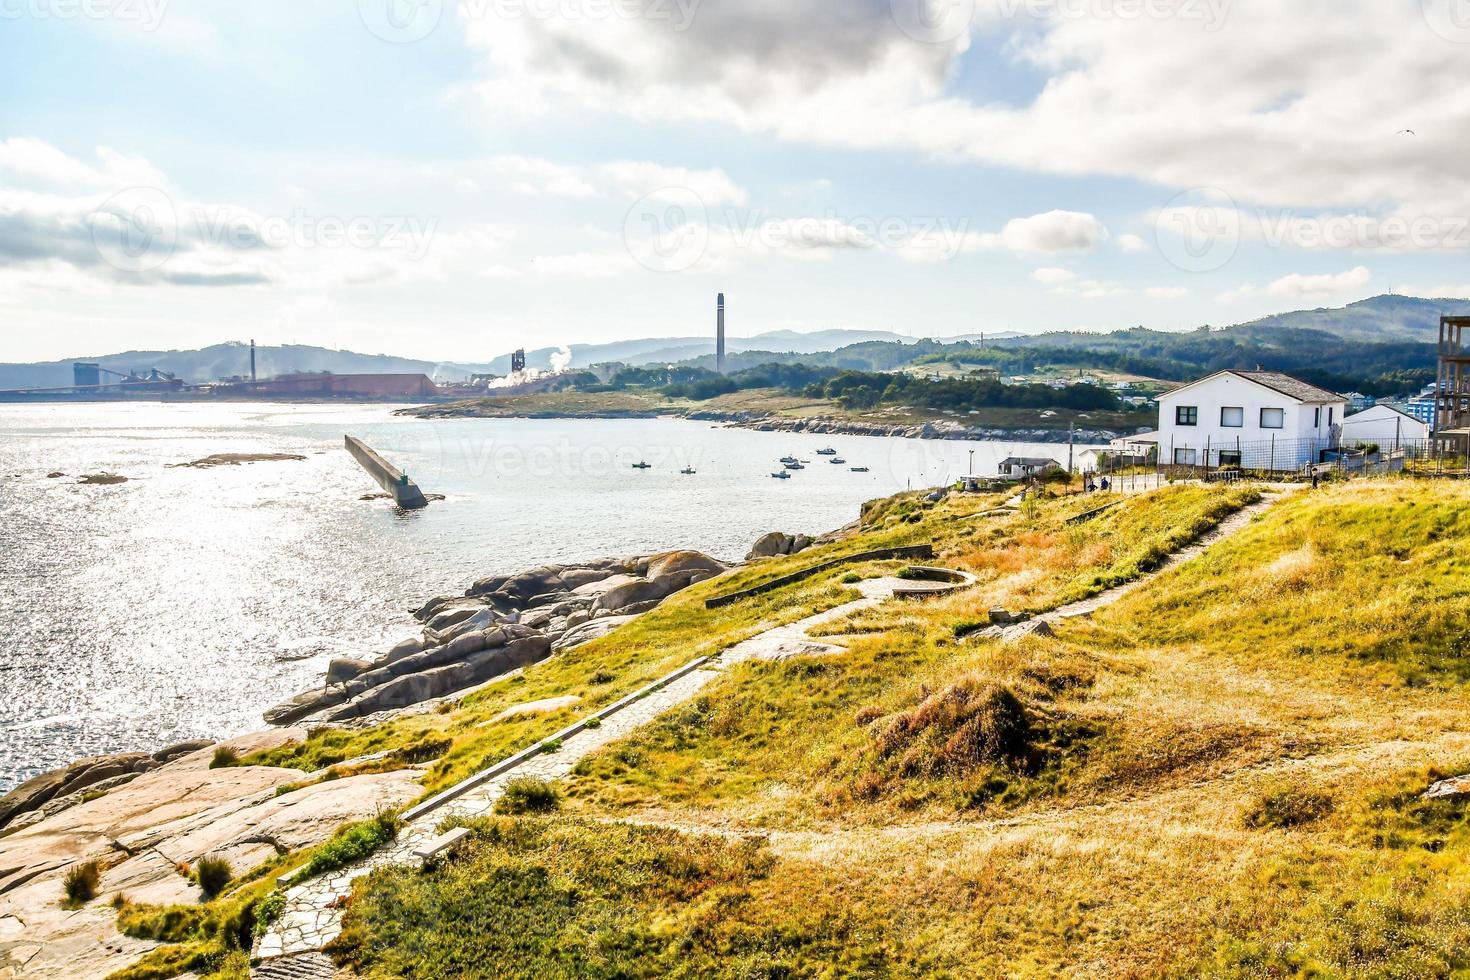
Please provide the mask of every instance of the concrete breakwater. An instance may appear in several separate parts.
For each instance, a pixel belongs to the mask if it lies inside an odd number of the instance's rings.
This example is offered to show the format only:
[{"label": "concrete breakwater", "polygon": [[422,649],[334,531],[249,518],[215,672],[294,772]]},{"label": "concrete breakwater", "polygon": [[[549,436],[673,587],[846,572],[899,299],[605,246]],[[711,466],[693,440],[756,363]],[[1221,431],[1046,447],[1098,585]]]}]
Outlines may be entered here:
[{"label": "concrete breakwater", "polygon": [[360,440],[350,436],[345,436],[345,447],[354,458],[393,499],[398,506],[404,509],[421,509],[428,506],[428,499],[420,489],[406,474],[399,470]]}]

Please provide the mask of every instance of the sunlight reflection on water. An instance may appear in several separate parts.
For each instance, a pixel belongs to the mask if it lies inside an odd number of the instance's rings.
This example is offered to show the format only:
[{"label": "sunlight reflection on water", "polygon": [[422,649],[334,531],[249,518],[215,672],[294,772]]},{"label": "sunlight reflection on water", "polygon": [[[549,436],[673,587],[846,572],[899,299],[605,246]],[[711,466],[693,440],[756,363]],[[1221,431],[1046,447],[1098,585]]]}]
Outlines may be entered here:
[{"label": "sunlight reflection on water", "polygon": [[[83,755],[137,749],[259,728],[263,708],[320,682],[327,658],[372,653],[414,630],[406,611],[434,595],[460,592],[475,578],[550,562],[689,547],[734,560],[767,530],[821,532],[855,519],[860,502],[912,486],[933,485],[967,471],[970,448],[981,473],[1012,453],[1063,455],[1066,447],[794,435],[725,429],[688,421],[418,420],[393,418],[388,407],[127,404],[0,406],[0,789]],[[346,432],[360,436],[445,500],[411,516],[362,497],[377,489],[340,446]],[[222,452],[301,454],[306,460],[204,469],[170,468],[174,464]],[[787,451],[814,460],[796,479],[775,482],[768,474]],[[103,470],[130,477],[120,486],[77,486],[76,476]],[[867,475],[829,464],[814,451],[830,443]],[[630,468],[640,458],[656,466],[647,472]]]}]

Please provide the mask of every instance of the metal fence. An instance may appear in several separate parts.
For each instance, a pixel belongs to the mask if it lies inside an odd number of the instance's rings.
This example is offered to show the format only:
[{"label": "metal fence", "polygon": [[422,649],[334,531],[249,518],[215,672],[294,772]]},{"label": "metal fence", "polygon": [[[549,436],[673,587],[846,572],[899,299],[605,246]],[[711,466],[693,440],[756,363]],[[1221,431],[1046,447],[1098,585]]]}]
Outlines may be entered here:
[{"label": "metal fence", "polygon": [[1225,481],[1247,477],[1277,479],[1309,479],[1313,476],[1377,476],[1398,474],[1450,478],[1470,478],[1470,438],[1445,437],[1416,440],[1398,439],[1385,443],[1362,440],[1236,440],[1225,444],[1200,447],[1161,446],[1142,460],[1137,453],[1123,450],[1099,454],[1091,473],[1096,477],[1110,476],[1110,482],[1131,477]]}]

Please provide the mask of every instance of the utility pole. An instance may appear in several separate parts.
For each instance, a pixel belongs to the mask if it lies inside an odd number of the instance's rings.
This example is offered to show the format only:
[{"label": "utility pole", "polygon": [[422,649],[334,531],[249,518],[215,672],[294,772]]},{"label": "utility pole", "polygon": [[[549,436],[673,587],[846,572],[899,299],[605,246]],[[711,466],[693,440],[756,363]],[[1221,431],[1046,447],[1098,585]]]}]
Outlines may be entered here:
[{"label": "utility pole", "polygon": [[1075,422],[1069,424],[1068,457],[1067,471],[1069,476],[1073,475],[1073,450],[1075,434]]},{"label": "utility pole", "polygon": [[974,474],[973,463],[973,459],[975,452],[973,449],[969,451],[969,474],[972,478]]}]

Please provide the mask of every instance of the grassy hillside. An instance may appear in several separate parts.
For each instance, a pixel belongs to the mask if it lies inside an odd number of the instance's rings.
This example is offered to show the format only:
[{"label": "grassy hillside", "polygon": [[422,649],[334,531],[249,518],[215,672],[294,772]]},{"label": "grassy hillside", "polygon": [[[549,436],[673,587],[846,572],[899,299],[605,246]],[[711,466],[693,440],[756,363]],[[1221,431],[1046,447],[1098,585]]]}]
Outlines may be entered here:
[{"label": "grassy hillside", "polygon": [[[1470,651],[1470,492],[1446,484],[1359,484],[1291,497],[1199,559],[1171,569],[1103,612],[1013,644],[955,638],[989,604],[1042,610],[1137,575],[1253,497],[1178,486],[1073,526],[1083,500],[1048,501],[1029,514],[978,518],[993,499],[927,506],[903,497],[869,507],[861,544],[936,539],[945,561],[981,575],[978,591],[931,603],[882,606],[834,629],[853,632],[847,655],[736,666],[693,702],[585,761],[563,788],[559,812],[481,821],[466,857],[437,873],[384,869],[360,883],[339,954],[367,976],[984,976],[1024,974],[1280,976],[1445,976],[1470,968],[1470,829],[1465,802],[1417,798],[1434,777],[1470,770],[1465,662]],[[692,595],[650,618],[639,658],[720,646],[774,612],[736,607],[707,614]],[[614,637],[528,673],[526,699],[569,688],[606,662],[625,674],[629,644]],[[841,580],[813,580],[774,602],[790,615],[836,600]]]},{"label": "grassy hillside", "polygon": [[[456,707],[365,729],[331,729],[244,762],[353,772],[365,755],[376,768],[418,765],[427,796],[690,660],[852,599],[856,579],[896,572],[896,563],[853,564],[715,611],[703,599],[836,556],[892,545],[934,543],[941,563],[973,572],[977,586],[947,599],[879,604],[825,625],[847,653],[732,665],[693,699],[582,761],[541,811],[473,820],[471,846],[434,872],[393,865],[359,880],[334,956],[364,977],[1135,976],[1454,976],[1470,967],[1470,802],[1419,798],[1432,780],[1470,771],[1470,488],[1404,480],[1344,485],[1264,500],[1254,488],[1168,487],[1093,515],[1096,497],[1048,497],[1017,512],[998,510],[1001,496],[968,496],[931,504],[911,494],[870,503],[854,536],[696,586],[619,631],[492,685]],[[126,978],[173,975],[186,964],[219,980],[244,977],[237,937],[269,905],[265,875],[321,856],[286,854],[194,912],[125,905],[126,928],[171,941]],[[1145,583],[1099,613],[1011,643],[970,635],[992,605],[1037,614],[1139,579]],[[1152,574],[1168,556],[1253,504],[1260,516],[1197,558]],[[573,693],[580,702],[552,713],[501,717],[508,707]]]}]

